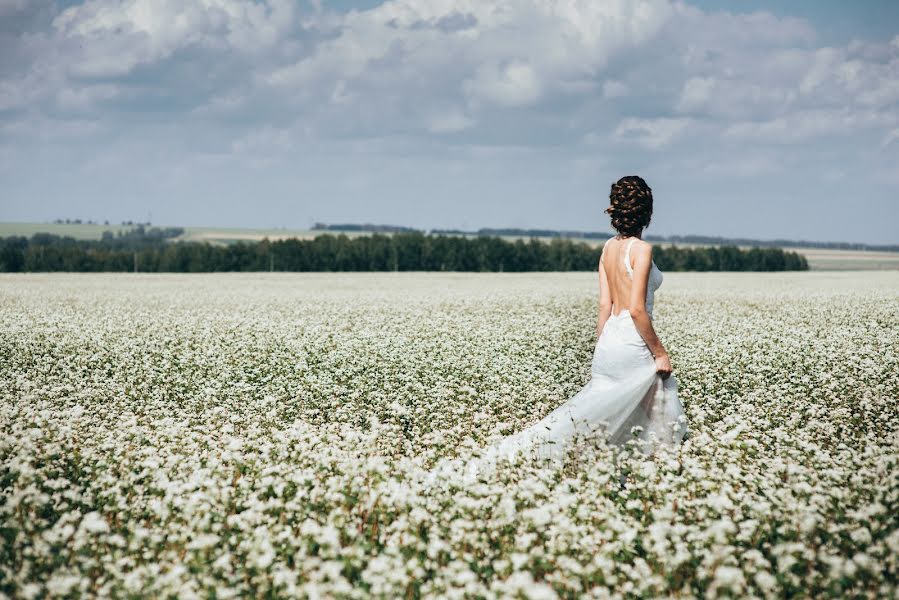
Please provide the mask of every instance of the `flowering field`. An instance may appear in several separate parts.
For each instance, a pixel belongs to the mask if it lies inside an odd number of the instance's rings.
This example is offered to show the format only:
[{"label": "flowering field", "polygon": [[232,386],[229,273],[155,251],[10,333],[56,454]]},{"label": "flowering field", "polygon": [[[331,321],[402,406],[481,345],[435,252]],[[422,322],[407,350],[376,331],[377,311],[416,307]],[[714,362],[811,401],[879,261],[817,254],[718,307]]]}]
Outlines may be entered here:
[{"label": "flowering field", "polygon": [[466,458],[482,444],[534,422],[580,389],[590,372],[597,284],[594,274],[424,274],[2,275],[0,283],[0,593],[8,596],[307,597],[616,597],[703,596],[896,597],[899,559],[899,272],[668,274],[656,297],[655,326],[670,352],[693,435],[677,452],[645,458],[627,449],[617,455],[600,440],[584,440],[565,465],[543,465],[527,459],[473,482],[459,475],[424,476],[441,459]]}]

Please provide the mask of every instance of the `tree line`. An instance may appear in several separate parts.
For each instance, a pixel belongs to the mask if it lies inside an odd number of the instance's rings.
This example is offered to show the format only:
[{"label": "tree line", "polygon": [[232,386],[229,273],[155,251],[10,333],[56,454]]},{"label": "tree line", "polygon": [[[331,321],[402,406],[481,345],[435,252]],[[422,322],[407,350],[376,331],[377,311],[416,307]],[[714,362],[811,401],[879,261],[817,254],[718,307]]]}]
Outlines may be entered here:
[{"label": "tree line", "polygon": [[[20,236],[0,238],[0,272],[64,271],[85,272],[116,271],[169,272],[267,271],[487,271],[491,272],[560,271],[584,271],[596,269],[601,250],[586,243],[562,239],[543,241],[535,239],[510,241],[497,237],[474,237],[428,235],[418,232],[358,236],[323,234],[310,239],[289,239],[214,245],[207,242],[170,241],[166,238],[177,230],[152,230],[121,236],[105,236],[100,240],[77,240],[71,237],[40,233],[28,238]],[[804,256],[777,248],[752,248],[744,251],[734,246],[700,247],[654,246],[653,258],[662,271],[765,271],[808,270],[808,264]]]}]

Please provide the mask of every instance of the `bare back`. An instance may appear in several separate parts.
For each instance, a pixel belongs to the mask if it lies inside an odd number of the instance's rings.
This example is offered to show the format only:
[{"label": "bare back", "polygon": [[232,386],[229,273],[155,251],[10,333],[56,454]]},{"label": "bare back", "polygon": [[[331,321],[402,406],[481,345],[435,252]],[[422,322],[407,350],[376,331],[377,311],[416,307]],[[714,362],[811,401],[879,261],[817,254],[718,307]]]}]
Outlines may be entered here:
[{"label": "bare back", "polygon": [[652,326],[654,297],[655,292],[662,283],[663,275],[653,261],[653,248],[651,244],[636,237],[621,239],[616,237],[608,240],[603,248],[598,271],[600,282],[600,299],[598,307],[597,336],[601,337],[607,323],[631,322],[659,364],[659,373],[670,373],[670,367],[665,350]]},{"label": "bare back", "polygon": [[634,282],[632,278],[633,266],[633,255],[627,257],[630,261],[630,273],[625,263],[628,244],[642,243],[633,238],[622,240],[615,238],[610,238],[604,246],[601,259],[608,283],[613,315],[617,316],[624,310],[630,310],[629,303]]}]

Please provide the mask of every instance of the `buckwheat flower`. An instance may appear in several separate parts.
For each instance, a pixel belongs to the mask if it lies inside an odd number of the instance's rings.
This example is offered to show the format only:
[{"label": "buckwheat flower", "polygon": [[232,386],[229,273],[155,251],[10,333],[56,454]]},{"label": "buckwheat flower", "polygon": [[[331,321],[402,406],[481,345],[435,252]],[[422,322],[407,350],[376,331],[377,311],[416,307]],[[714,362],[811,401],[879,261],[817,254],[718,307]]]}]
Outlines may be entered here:
[{"label": "buckwheat flower", "polygon": [[855,554],[852,558],[852,562],[854,562],[859,568],[870,572],[873,568],[875,563],[865,552],[860,552]]},{"label": "buckwheat flower", "polygon": [[890,552],[895,556],[899,556],[899,529],[896,529],[887,536],[886,540],[886,544]]},{"label": "buckwheat flower", "polygon": [[46,586],[47,592],[52,596],[66,596],[81,582],[81,578],[75,575],[59,575],[51,578],[47,581]]},{"label": "buckwheat flower", "polygon": [[708,496],[707,501],[708,505],[720,512],[725,512],[733,507],[733,503],[729,497],[725,494],[712,494]]},{"label": "buckwheat flower", "polygon": [[220,540],[220,536],[213,534],[202,534],[195,537],[188,543],[187,548],[191,550],[196,550],[208,548],[216,546]]},{"label": "buckwheat flower", "polygon": [[37,597],[41,591],[41,585],[34,583],[28,583],[21,587],[19,591],[21,597],[27,599],[25,600],[30,600]]},{"label": "buckwheat flower", "polygon": [[524,596],[530,600],[554,600],[559,597],[550,585],[543,583],[537,583],[535,584],[531,584],[524,589]]},{"label": "buckwheat flower", "polygon": [[[10,477],[0,520],[18,530],[12,550],[23,559],[15,593],[62,575],[79,575],[81,581],[65,594],[246,597],[254,593],[325,598],[375,596],[464,597],[526,597],[513,574],[531,572],[530,582],[567,597],[782,596],[801,590],[841,590],[846,595],[891,597],[894,589],[871,574],[895,572],[899,536],[889,528],[888,492],[897,431],[896,382],[882,376],[899,368],[896,350],[899,279],[889,274],[841,274],[848,286],[833,287],[833,274],[811,272],[787,279],[778,274],[671,273],[657,323],[677,368],[692,438],[672,452],[619,452],[599,439],[575,448],[565,465],[542,464],[532,455],[471,482],[456,471],[483,445],[535,422],[579,390],[589,372],[592,342],[583,336],[595,318],[595,281],[584,273],[507,275],[388,274],[308,274],[157,275],[140,282],[117,275],[28,275],[13,282],[0,274],[0,326],[17,344],[0,367],[0,457]],[[92,533],[82,526],[81,506],[95,506],[110,530]],[[422,475],[446,459],[432,481]],[[53,572],[53,564],[73,565],[71,571]],[[103,571],[96,586],[88,573]]]},{"label": "buckwheat flower", "polygon": [[753,580],[759,588],[766,592],[771,592],[776,589],[777,581],[775,577],[770,573],[766,571],[758,571],[753,576]]},{"label": "buckwheat flower", "polygon": [[553,514],[549,507],[544,505],[522,511],[521,516],[530,521],[537,527],[542,527],[548,524],[553,518]]},{"label": "buckwheat flower", "polygon": [[745,579],[742,570],[736,567],[726,566],[722,565],[715,569],[714,576],[713,585],[716,586],[729,588],[735,591],[742,589],[745,584]]},{"label": "buckwheat flower", "polygon": [[871,543],[872,539],[870,531],[867,527],[862,526],[855,529],[850,532],[850,536],[852,540],[858,544],[862,545],[866,545]]},{"label": "buckwheat flower", "polygon": [[320,544],[335,547],[340,547],[339,531],[331,524],[327,524],[319,529],[317,538]]},{"label": "buckwheat flower", "polygon": [[144,575],[141,569],[136,569],[124,574],[122,582],[126,590],[132,593],[137,593],[144,588]]},{"label": "buckwheat flower", "polygon": [[109,526],[105,519],[95,510],[84,515],[80,527],[89,533],[104,533],[109,531]]}]

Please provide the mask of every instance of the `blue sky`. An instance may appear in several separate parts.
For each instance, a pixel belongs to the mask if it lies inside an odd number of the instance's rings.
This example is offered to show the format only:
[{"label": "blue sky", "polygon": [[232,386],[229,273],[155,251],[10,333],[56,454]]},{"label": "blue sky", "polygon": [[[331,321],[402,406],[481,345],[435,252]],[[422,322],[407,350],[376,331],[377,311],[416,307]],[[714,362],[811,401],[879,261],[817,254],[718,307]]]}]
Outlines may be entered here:
[{"label": "blue sky", "polygon": [[531,227],[606,231],[608,186],[621,175],[642,174],[654,189],[657,207],[648,233],[899,243],[899,2],[811,2],[620,0],[397,0],[390,2],[191,0],[90,0],[86,2],[0,0],[0,221],[47,221],[59,218],[145,220],[150,213],[154,224],[305,228],[315,221],[389,223],[427,228]]}]

